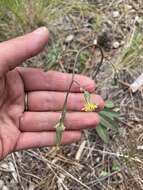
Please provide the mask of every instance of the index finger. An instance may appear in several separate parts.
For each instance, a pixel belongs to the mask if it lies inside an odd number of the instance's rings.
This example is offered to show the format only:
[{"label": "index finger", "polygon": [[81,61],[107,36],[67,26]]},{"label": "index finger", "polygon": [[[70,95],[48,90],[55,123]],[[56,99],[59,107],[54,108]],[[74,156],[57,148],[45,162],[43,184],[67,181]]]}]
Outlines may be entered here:
[{"label": "index finger", "polygon": [[[56,71],[52,71],[44,72],[44,71],[40,69],[30,68],[19,67],[18,66],[17,71],[19,71],[21,77],[22,77],[24,84],[25,91],[41,91],[43,90],[48,91],[46,90],[53,91],[68,91],[72,78],[72,74],[58,72]],[[74,78],[75,81],[72,86],[70,91],[73,92],[78,92],[82,91],[80,89],[81,87],[90,92],[93,92],[95,89],[95,84],[93,80],[85,76],[76,74]]]},{"label": "index finger", "polygon": [[30,33],[20,37],[4,42],[0,43],[0,75],[2,75],[9,71],[9,70],[13,69],[18,65],[27,59],[35,55],[41,51],[44,47],[46,44],[48,40],[48,31],[46,27],[42,27]]}]

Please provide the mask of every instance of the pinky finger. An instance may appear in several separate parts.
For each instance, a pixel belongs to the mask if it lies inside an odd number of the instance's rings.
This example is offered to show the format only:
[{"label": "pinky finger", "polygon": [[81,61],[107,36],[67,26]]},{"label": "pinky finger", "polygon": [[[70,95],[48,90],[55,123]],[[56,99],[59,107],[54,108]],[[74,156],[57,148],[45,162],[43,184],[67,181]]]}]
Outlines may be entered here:
[{"label": "pinky finger", "polygon": [[[54,132],[23,132],[25,133],[21,133],[20,137],[17,143],[17,145],[15,149],[16,151],[19,150],[27,149],[32,148],[37,148],[50,146],[55,145],[56,141],[56,133]],[[79,141],[81,137],[81,132],[79,131],[66,131],[68,132],[64,132],[62,138],[62,143],[63,145],[67,144],[71,144],[71,143]]]}]

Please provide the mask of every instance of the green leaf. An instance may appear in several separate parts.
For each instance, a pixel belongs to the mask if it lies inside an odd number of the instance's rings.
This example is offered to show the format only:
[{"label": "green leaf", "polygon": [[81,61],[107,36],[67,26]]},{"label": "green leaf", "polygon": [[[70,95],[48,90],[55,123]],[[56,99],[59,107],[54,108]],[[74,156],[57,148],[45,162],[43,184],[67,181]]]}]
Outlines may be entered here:
[{"label": "green leaf", "polygon": [[99,176],[101,177],[105,177],[109,175],[109,173],[104,170],[102,171],[101,172]]},{"label": "green leaf", "polygon": [[111,141],[110,140],[107,128],[103,125],[101,124],[100,124],[96,127],[96,131],[99,136],[103,141],[103,142],[107,144]]},{"label": "green leaf", "polygon": [[84,96],[86,103],[90,103],[91,101],[91,96],[89,92],[85,90],[84,91]]},{"label": "green leaf", "polygon": [[109,117],[103,116],[100,115],[101,121],[100,123],[106,127],[112,130],[113,130],[117,129],[117,123],[110,119]]},{"label": "green leaf", "polygon": [[118,166],[120,165],[118,165],[114,162],[113,161],[112,170],[113,172],[121,170],[122,169]]},{"label": "green leaf", "polygon": [[65,128],[64,124],[62,120],[60,120],[58,124],[56,126],[56,145],[59,146],[60,146],[63,132],[64,132]]},{"label": "green leaf", "polygon": [[105,107],[108,108],[114,108],[115,105],[114,104],[111,100],[106,100],[105,103]]},{"label": "green leaf", "polygon": [[107,108],[104,108],[104,110],[99,112],[101,116],[105,116],[111,119],[112,120],[116,119],[114,118],[119,118],[119,116],[120,116],[118,112],[113,111]]}]

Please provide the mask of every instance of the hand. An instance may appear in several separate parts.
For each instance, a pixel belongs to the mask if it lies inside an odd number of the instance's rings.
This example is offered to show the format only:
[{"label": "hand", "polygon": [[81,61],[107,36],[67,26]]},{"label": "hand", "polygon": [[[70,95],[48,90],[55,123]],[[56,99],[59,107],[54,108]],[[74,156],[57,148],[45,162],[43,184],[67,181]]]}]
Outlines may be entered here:
[{"label": "hand", "polygon": [[[7,154],[18,150],[39,147],[49,146],[55,144],[55,129],[54,127],[58,121],[60,113],[63,105],[66,92],[71,81],[71,74],[65,74],[53,71],[44,72],[39,69],[16,67],[21,63],[32,56],[34,56],[42,50],[46,44],[48,39],[48,33],[46,28],[42,27],[33,32],[21,37],[0,43],[0,159],[4,158]],[[63,135],[62,144],[66,144],[74,142],[80,139],[81,135],[81,129],[89,127],[94,127],[98,124],[100,120],[97,113],[85,113],[81,112],[84,103],[84,99],[77,84],[73,84],[67,105],[68,112],[66,116],[65,121],[66,130]],[[84,88],[91,92],[94,91],[95,85],[92,80],[84,76],[76,75],[75,80],[79,82]],[[101,97],[97,95],[93,95],[93,100],[102,110],[104,103]],[[28,110],[25,110],[25,92],[27,95],[28,100],[27,104]]]}]

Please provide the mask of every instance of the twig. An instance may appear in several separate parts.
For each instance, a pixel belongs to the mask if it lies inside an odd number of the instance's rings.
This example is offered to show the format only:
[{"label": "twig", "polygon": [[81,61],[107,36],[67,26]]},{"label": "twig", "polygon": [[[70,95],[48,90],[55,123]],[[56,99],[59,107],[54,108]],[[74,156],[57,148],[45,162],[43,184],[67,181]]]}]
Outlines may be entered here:
[{"label": "twig", "polygon": [[126,126],[130,127],[128,128],[133,128],[134,126],[130,124],[127,123],[127,121],[123,121],[122,119],[118,118],[116,118],[118,121]]},{"label": "twig", "polygon": [[[117,174],[122,171],[122,167],[121,169],[112,173],[111,173],[104,177],[100,178],[97,179],[99,180],[95,180],[93,181],[88,183],[88,185],[90,185],[94,184],[94,185],[99,183],[100,180],[100,182],[103,181],[109,177],[114,176],[116,174]],[[124,168],[123,167],[123,169],[124,169]]]},{"label": "twig", "polygon": [[[63,183],[63,179],[59,177],[55,171],[54,170],[48,162],[47,165],[49,168],[53,173],[57,179],[58,180],[58,184],[61,190],[62,185],[63,186],[65,190],[69,190],[65,184]],[[65,179],[65,176],[64,177]]]},{"label": "twig", "polygon": [[62,172],[63,174],[64,172],[64,176],[65,175],[72,179],[76,182],[80,184],[82,186],[89,190],[91,190],[91,188],[87,186],[87,185],[83,183],[75,177],[60,166],[59,165],[52,162],[46,159],[41,155],[40,155],[33,151],[30,150],[26,152],[28,154],[43,162],[47,164],[48,167],[50,164],[51,168],[55,168]]},{"label": "twig", "polygon": [[119,83],[123,85],[127,88],[130,88],[130,84],[126,82],[119,80],[118,81]]},{"label": "twig", "polygon": [[79,147],[79,148],[75,156],[75,160],[79,161],[80,159],[86,144],[86,141],[83,141]]},{"label": "twig", "polygon": [[15,156],[13,152],[12,154],[12,157],[15,169],[16,173],[17,173],[17,177],[18,181],[21,186],[21,189],[25,190],[24,189],[24,188],[21,182],[21,178],[19,172],[16,162]]},{"label": "twig", "polygon": [[[118,158],[129,159],[131,161],[132,161],[143,164],[143,162],[137,157],[136,156],[134,157],[127,155],[125,155],[121,153],[116,152],[118,153],[112,152],[111,152],[103,150],[95,149],[94,147],[93,152],[98,152],[102,154],[113,156]],[[86,148],[86,147],[84,148],[88,150],[91,148]],[[73,145],[76,146],[78,145]]]}]

